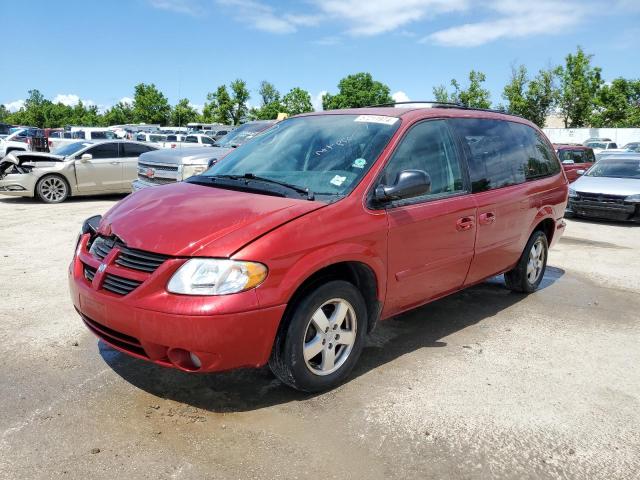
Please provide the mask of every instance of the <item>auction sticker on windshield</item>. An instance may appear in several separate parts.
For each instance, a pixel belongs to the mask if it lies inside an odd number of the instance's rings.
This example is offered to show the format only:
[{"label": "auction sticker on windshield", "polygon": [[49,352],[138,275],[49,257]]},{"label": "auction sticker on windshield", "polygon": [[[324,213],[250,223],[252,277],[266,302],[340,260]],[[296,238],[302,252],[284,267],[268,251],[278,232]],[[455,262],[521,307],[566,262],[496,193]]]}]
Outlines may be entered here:
[{"label": "auction sticker on windshield", "polygon": [[398,121],[398,117],[392,117],[380,115],[361,115],[354,119],[355,122],[376,123],[388,125],[394,125]]}]

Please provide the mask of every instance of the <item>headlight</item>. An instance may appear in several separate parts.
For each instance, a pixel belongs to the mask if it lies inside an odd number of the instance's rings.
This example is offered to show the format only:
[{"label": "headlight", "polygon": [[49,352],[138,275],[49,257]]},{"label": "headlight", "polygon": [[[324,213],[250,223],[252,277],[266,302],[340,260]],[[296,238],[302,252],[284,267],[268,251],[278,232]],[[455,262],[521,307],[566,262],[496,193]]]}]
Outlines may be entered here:
[{"label": "headlight", "polygon": [[191,295],[223,295],[241,292],[256,287],[265,280],[268,271],[267,267],[259,263],[219,259],[191,259],[181,266],[170,280],[167,286],[168,291],[173,293]]},{"label": "headlight", "polygon": [[182,180],[184,180],[192,176],[197,175],[198,175],[206,170],[208,168],[204,165],[184,165],[182,168]]},{"label": "headlight", "polygon": [[568,193],[569,198],[576,198],[578,197],[577,193],[573,188],[569,188]]},{"label": "headlight", "polygon": [[630,203],[640,203],[640,194],[633,194],[635,195],[627,196],[624,201]]}]

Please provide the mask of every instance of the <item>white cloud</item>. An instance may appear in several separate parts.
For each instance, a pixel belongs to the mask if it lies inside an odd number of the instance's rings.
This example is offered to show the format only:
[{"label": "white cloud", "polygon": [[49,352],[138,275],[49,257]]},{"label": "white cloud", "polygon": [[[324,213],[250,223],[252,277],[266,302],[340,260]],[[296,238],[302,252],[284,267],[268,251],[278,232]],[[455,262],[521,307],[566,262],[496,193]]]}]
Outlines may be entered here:
[{"label": "white cloud", "polygon": [[469,0],[329,0],[315,0],[316,5],[328,16],[346,22],[348,26],[348,32],[353,35],[362,35],[369,36],[391,31],[410,23],[442,14],[466,10],[469,5]]},{"label": "white cloud", "polygon": [[197,1],[193,0],[148,0],[148,3],[155,8],[188,15],[193,16],[197,16],[203,14],[204,10]]},{"label": "white cloud", "polygon": [[470,47],[479,46],[503,38],[518,38],[535,35],[565,33],[583,20],[586,10],[576,3],[554,0],[540,0],[536,2],[526,2],[519,0],[496,0],[486,6],[500,15],[498,19],[460,25],[437,31],[422,39],[422,41],[444,46],[463,47]]},{"label": "white cloud", "polygon": [[135,100],[129,97],[125,96],[125,97],[120,98],[119,103],[122,103],[126,105],[132,106]]},{"label": "white cloud", "polygon": [[322,90],[316,95],[312,98],[312,104],[314,108],[315,111],[321,111],[323,110],[322,101],[323,96],[328,93],[326,90]]},{"label": "white cloud", "polygon": [[74,106],[78,104],[80,100],[80,96],[73,94],[58,94],[53,98],[53,103],[61,103],[67,106]]},{"label": "white cloud", "polygon": [[190,102],[189,105],[194,109],[200,114],[202,114],[204,106],[203,104],[194,104]]},{"label": "white cloud", "polygon": [[19,99],[21,100],[16,100],[11,102],[5,103],[4,106],[11,112],[15,112],[21,109],[25,104],[25,100],[23,99]]},{"label": "white cloud", "polygon": [[405,92],[401,91],[398,91],[394,93],[393,92],[392,97],[395,102],[405,102],[410,101],[409,97],[408,96]]},{"label": "white cloud", "polygon": [[298,27],[302,26],[307,27],[316,25],[320,20],[319,16],[304,14],[282,13],[276,12],[272,7],[264,4],[256,0],[218,0],[218,4],[232,9],[234,14],[239,21],[248,23],[252,27],[266,32],[280,34],[292,33],[297,31]]}]

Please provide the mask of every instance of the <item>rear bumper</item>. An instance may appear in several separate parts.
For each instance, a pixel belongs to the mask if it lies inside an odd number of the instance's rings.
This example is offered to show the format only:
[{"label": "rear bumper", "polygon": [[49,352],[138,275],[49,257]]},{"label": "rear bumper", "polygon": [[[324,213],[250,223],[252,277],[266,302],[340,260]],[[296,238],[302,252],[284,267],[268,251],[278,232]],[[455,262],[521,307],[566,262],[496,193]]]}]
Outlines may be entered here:
[{"label": "rear bumper", "polygon": [[[116,296],[96,288],[84,278],[82,262],[75,256],[69,272],[69,283],[71,298],[75,307],[88,329],[110,346],[128,355],[164,366],[188,371],[207,372],[223,371],[243,367],[260,367],[268,361],[278,327],[286,306],[282,305],[232,313],[218,313],[210,315],[176,314],[138,307],[128,296]],[[173,308],[178,304],[201,300],[177,296]],[[193,352],[198,358],[201,365],[194,365],[189,356]]]},{"label": "rear bumper", "polygon": [[620,221],[640,221],[640,209],[637,205],[625,203],[616,204],[608,203],[599,203],[591,201],[586,202],[584,201],[570,199],[566,209],[567,213],[583,217]]}]

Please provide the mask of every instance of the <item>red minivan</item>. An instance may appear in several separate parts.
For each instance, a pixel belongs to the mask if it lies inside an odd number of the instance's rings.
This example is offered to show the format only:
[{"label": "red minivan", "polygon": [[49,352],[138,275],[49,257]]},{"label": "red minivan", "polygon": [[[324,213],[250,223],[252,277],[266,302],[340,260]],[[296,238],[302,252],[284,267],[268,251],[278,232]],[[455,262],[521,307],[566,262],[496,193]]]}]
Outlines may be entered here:
[{"label": "red minivan", "polygon": [[580,145],[568,144],[554,144],[554,147],[559,158],[568,180],[571,183],[578,179],[580,175],[579,170],[587,171],[596,161],[594,152],[592,148]]},{"label": "red minivan", "polygon": [[433,104],[423,108],[384,107],[318,112],[286,119],[233,152],[205,172],[180,183],[140,191],[125,198],[102,217],[93,217],[84,222],[69,273],[72,300],[88,329],[112,347],[137,358],[191,372],[212,372],[267,364],[285,384],[307,392],[332,388],[348,376],[363,349],[365,338],[376,323],[502,273],[510,290],[533,293],[544,275],[548,249],[563,232],[568,189],[566,177],[548,139],[535,125],[521,118],[496,112]]}]

